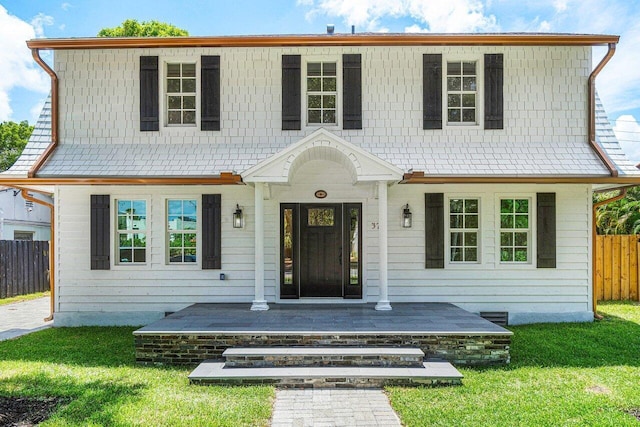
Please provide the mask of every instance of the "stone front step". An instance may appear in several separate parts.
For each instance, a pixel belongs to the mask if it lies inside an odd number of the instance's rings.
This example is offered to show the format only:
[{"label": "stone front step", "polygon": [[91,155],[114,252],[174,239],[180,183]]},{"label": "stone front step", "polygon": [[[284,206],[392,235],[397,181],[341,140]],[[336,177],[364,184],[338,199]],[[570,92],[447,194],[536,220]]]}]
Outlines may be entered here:
[{"label": "stone front step", "polygon": [[207,360],[199,365],[189,376],[190,382],[194,384],[276,384],[282,387],[291,387],[314,388],[324,387],[347,388],[368,388],[395,385],[409,386],[414,385],[456,385],[461,384],[462,375],[448,362],[438,361],[424,361],[422,367],[284,367],[258,368],[227,368],[223,362],[215,360]]},{"label": "stone front step", "polygon": [[418,348],[376,347],[361,348],[355,347],[253,347],[249,348],[231,348],[224,351],[223,355],[226,361],[225,368],[252,368],[293,366],[298,367],[308,367],[321,366],[340,367],[354,366],[363,367],[411,367],[422,368],[423,364],[424,352]]}]

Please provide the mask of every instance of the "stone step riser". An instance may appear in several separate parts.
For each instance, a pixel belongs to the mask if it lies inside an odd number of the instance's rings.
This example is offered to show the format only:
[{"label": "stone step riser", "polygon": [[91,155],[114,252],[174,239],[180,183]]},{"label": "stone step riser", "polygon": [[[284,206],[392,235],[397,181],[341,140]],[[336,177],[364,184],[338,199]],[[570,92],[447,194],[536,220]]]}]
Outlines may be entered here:
[{"label": "stone step riser", "polygon": [[349,356],[333,355],[329,356],[309,355],[301,355],[299,356],[251,356],[247,357],[237,356],[226,357],[225,367],[230,368],[295,367],[307,367],[318,366],[337,367],[356,366],[369,367],[421,367],[423,362],[423,357],[409,357],[388,355],[372,356]]},{"label": "stone step riser", "polygon": [[222,378],[200,379],[191,379],[190,382],[196,385],[259,385],[263,384],[274,385],[284,388],[381,388],[387,386],[403,386],[407,387],[424,386],[451,386],[463,384],[460,378],[447,379],[439,378],[311,378],[299,377],[301,378],[240,378],[226,379]]}]

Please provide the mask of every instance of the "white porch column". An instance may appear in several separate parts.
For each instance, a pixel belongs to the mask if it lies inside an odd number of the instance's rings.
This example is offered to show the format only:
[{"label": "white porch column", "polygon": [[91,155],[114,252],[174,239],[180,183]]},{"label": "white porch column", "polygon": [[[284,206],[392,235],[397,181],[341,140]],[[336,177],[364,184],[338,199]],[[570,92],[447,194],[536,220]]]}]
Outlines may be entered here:
[{"label": "white porch column", "polygon": [[379,225],[379,299],[376,305],[375,310],[392,310],[388,296],[388,237],[388,228],[387,213],[388,209],[387,192],[387,181],[378,181],[378,195]]},{"label": "white porch column", "polygon": [[255,298],[252,303],[251,311],[263,311],[269,309],[264,294],[264,266],[265,262],[264,251],[264,183],[260,182],[256,182],[254,195],[255,199],[255,261],[254,265],[255,271]]}]

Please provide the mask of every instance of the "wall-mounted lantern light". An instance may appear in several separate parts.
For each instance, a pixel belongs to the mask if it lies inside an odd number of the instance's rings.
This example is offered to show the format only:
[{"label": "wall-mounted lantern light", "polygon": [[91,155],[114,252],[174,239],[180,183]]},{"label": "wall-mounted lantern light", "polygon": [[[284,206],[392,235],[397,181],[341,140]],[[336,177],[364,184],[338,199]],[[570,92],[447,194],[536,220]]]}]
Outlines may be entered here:
[{"label": "wall-mounted lantern light", "polygon": [[412,224],[412,214],[409,208],[410,207],[407,203],[403,209],[402,220],[402,227],[405,228],[411,228]]},{"label": "wall-mounted lantern light", "polygon": [[243,218],[243,214],[242,210],[237,203],[235,212],[233,214],[233,227],[236,228],[243,228],[243,222],[244,224]]}]

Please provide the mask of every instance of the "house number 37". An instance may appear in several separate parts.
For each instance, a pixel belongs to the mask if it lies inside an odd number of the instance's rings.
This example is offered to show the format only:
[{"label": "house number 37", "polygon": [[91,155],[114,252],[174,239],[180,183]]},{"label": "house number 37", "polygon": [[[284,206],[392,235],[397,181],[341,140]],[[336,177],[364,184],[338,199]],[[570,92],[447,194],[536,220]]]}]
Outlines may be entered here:
[{"label": "house number 37", "polygon": [[377,222],[371,222],[371,229],[374,230],[379,229],[379,223]]}]

